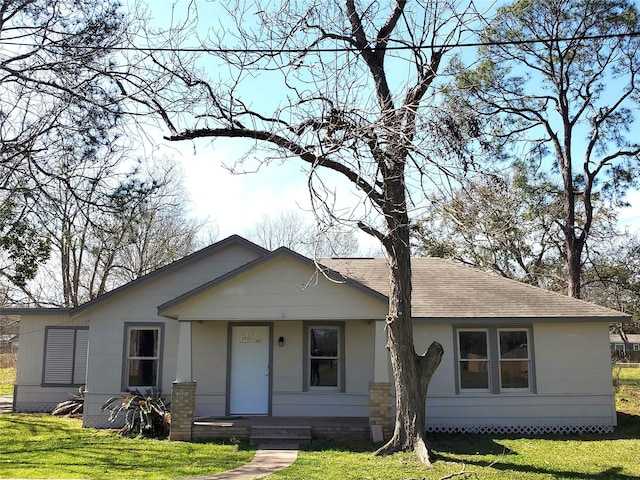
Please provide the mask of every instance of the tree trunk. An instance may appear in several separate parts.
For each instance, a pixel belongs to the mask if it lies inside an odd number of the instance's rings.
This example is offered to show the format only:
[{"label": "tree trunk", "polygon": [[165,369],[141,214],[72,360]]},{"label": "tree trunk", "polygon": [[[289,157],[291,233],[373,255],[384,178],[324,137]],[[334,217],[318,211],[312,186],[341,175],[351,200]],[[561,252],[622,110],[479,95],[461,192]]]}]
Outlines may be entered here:
[{"label": "tree trunk", "polygon": [[575,238],[573,232],[565,232],[566,237],[567,257],[567,295],[574,298],[580,298],[581,294],[581,258],[584,242],[581,238]]},{"label": "tree trunk", "polygon": [[386,455],[401,451],[415,451],[421,461],[427,466],[431,466],[430,452],[425,437],[426,413],[426,399],[428,384],[442,358],[443,347],[434,341],[425,354],[417,355],[414,347],[411,308],[411,254],[409,238],[409,222],[406,207],[405,189],[402,175],[391,175],[392,181],[387,183],[388,205],[396,207],[386,215],[388,232],[384,242],[390,265],[390,282],[389,313],[386,320],[387,344],[393,369],[396,397],[396,410],[394,434],[390,440],[376,452],[376,455]]}]

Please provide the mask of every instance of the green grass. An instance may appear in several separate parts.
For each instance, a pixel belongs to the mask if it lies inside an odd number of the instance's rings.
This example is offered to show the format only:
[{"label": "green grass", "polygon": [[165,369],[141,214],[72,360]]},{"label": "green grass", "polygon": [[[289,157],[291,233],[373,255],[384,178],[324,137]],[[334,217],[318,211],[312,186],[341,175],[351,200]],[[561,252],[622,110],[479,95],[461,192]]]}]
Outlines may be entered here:
[{"label": "green grass", "polygon": [[[342,448],[333,443],[314,442],[311,448],[301,451],[295,464],[285,470],[269,476],[268,480],[329,480],[334,479],[357,480],[436,480],[451,475],[455,479],[510,480],[597,480],[640,479],[640,369],[627,368],[614,371],[617,396],[619,425],[613,434],[530,437],[526,438],[494,435],[433,435],[429,442],[437,457],[434,469],[427,471],[410,453],[381,458],[371,456],[376,445],[364,444]],[[167,479],[209,475],[244,464],[252,458],[255,451],[241,444],[189,443],[123,438],[113,432],[81,428],[79,421],[45,415],[3,414],[0,418],[0,478],[90,478]]]},{"label": "green grass", "polygon": [[83,429],[79,420],[52,416],[44,414],[1,414],[0,419],[0,478],[135,479],[169,479],[208,475],[237,467],[250,461],[254,451],[240,448],[235,444],[214,444],[175,442],[124,438],[115,433],[105,430]]},{"label": "green grass", "polygon": [[316,480],[335,479],[354,480],[358,479],[393,480],[417,479],[434,480],[463,471],[467,473],[452,478],[492,480],[550,480],[554,479],[599,480],[640,479],[640,439],[634,438],[640,431],[640,419],[622,415],[621,424],[616,433],[607,435],[547,436],[543,438],[520,438],[490,435],[434,435],[429,442],[437,457],[434,468],[428,471],[410,454],[401,454],[386,458],[376,458],[371,455],[371,447],[359,451],[330,449],[303,451],[294,465],[269,477],[274,480]]},{"label": "green grass", "polygon": [[628,414],[640,416],[640,368],[634,367],[621,367],[615,366],[613,372],[614,380],[614,384],[616,391],[616,408],[618,412],[622,412]]},{"label": "green grass", "polygon": [[13,386],[15,381],[15,377],[16,371],[14,367],[8,368],[0,368],[0,396],[13,395]]}]

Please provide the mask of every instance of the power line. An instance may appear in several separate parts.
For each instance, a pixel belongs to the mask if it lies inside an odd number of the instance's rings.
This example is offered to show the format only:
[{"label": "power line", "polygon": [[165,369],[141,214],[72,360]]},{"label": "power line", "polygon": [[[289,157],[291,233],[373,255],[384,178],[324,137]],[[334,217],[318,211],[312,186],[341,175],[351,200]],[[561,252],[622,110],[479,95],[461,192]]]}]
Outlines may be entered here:
[{"label": "power line", "polygon": [[[565,37],[551,37],[532,39],[493,41],[463,42],[451,44],[418,45],[410,46],[387,46],[385,50],[390,51],[436,50],[445,49],[490,46],[510,46],[532,44],[613,39],[632,38],[640,36],[640,31],[633,31],[624,33]],[[351,47],[321,48],[310,48],[256,49],[222,48],[190,47],[133,47],[106,47],[105,50],[120,52],[131,52],[136,51],[150,53],[161,52],[184,53],[224,53],[228,54],[237,53],[251,53],[275,55],[293,53],[335,53],[358,52],[359,48]],[[28,47],[41,49],[44,45],[38,44],[27,44],[18,42],[0,41],[0,45]],[[94,49],[105,48],[98,46],[66,45],[75,49]],[[44,47],[60,47],[65,45],[51,43]]]}]

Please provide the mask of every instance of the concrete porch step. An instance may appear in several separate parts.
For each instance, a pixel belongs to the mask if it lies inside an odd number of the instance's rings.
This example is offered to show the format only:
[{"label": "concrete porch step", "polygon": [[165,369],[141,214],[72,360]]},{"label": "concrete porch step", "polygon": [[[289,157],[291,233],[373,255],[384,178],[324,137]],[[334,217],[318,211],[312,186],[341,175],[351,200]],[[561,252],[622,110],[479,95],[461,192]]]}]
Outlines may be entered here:
[{"label": "concrete porch step", "polygon": [[254,445],[263,443],[276,444],[292,443],[307,444],[311,443],[311,426],[301,425],[292,426],[254,425],[251,429],[250,444]]}]

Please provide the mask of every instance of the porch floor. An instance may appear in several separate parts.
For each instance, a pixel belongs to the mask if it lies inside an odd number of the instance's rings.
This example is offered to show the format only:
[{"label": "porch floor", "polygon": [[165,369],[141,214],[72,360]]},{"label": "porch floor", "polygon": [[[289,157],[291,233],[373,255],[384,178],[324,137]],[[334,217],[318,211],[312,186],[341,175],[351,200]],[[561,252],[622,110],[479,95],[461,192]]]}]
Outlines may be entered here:
[{"label": "porch floor", "polygon": [[198,417],[194,419],[192,430],[192,436],[194,440],[200,440],[222,438],[251,439],[253,427],[272,427],[276,429],[286,429],[286,427],[309,427],[312,439],[326,438],[338,440],[371,440],[371,432],[368,417],[286,417],[264,416],[246,416],[239,415],[223,417]]}]

